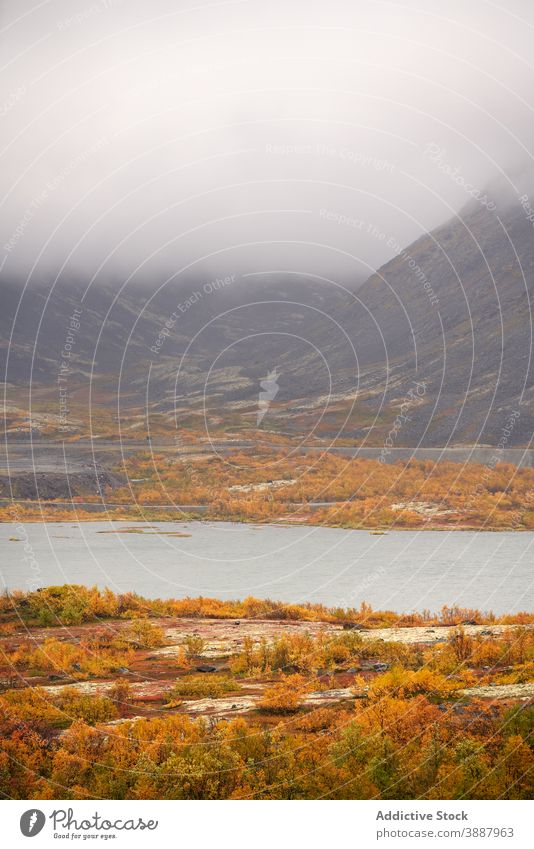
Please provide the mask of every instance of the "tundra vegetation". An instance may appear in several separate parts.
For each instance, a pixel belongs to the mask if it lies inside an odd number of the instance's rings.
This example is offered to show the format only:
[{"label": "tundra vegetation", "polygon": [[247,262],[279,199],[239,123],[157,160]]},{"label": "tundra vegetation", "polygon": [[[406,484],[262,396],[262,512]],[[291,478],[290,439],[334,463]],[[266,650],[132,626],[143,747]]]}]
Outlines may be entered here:
[{"label": "tundra vegetation", "polygon": [[[116,472],[122,474],[127,483],[99,494],[93,491],[71,498],[77,518],[86,520],[97,519],[103,514],[91,510],[90,504],[107,505],[107,515],[112,518],[159,519],[177,520],[177,505],[185,505],[189,517],[237,521],[283,521],[351,528],[482,528],[490,530],[534,530],[534,470],[498,462],[499,454],[487,465],[415,460],[399,461],[390,465],[375,460],[351,458],[320,452],[304,455],[297,452],[257,447],[253,453],[235,453],[226,457],[200,453],[186,459],[172,454],[145,452],[126,457]],[[73,515],[71,508],[62,508],[61,499],[17,505],[18,521],[66,520]],[[0,521],[13,521],[12,510],[7,506],[0,509]],[[195,513],[195,505],[203,510]]]},{"label": "tundra vegetation", "polygon": [[524,799],[532,796],[534,772],[534,615],[526,613],[497,618],[488,613],[449,607],[435,615],[428,612],[403,616],[365,606],[350,610],[249,599],[225,602],[212,599],[148,600],[135,595],[70,585],[4,595],[0,601],[1,688],[0,695],[0,791],[5,798],[36,799],[241,799],[371,798],[384,799]]}]

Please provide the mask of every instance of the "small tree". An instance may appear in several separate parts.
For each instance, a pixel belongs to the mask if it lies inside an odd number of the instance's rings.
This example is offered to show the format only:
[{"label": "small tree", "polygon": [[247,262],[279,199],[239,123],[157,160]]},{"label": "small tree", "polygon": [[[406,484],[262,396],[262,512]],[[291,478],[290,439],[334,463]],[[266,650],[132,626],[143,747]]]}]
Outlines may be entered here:
[{"label": "small tree", "polygon": [[463,628],[459,627],[452,633],[449,639],[449,643],[458,662],[462,663],[466,661],[471,657],[473,650],[473,640],[465,632]]},{"label": "small tree", "polygon": [[128,628],[125,635],[127,639],[139,647],[146,648],[153,648],[163,645],[164,641],[164,637],[162,629],[149,621],[144,619],[139,619],[133,621]]},{"label": "small tree", "polygon": [[187,635],[184,640],[184,643],[186,651],[186,656],[189,658],[197,657],[201,655],[204,649],[205,645],[205,641],[200,636],[196,635]]}]

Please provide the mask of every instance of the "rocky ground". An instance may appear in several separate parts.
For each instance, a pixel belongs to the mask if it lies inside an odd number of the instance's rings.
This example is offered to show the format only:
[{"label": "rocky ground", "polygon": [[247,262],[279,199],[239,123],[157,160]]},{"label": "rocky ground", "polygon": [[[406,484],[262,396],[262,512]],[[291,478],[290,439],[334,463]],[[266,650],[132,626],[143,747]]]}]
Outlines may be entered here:
[{"label": "rocky ground", "polygon": [[[263,676],[236,678],[236,691],[216,698],[183,698],[177,702],[170,699],[170,691],[183,674],[199,673],[209,677],[218,673],[229,674],[231,660],[244,650],[245,644],[258,646],[262,640],[269,644],[283,635],[331,635],[344,633],[343,626],[324,622],[209,619],[154,619],[149,620],[163,633],[163,645],[152,648],[138,648],[131,663],[113,676],[78,676],[71,671],[46,675],[38,674],[30,668],[16,668],[8,662],[14,652],[29,645],[36,647],[53,638],[62,642],[79,645],[96,627],[91,624],[69,627],[24,629],[21,625],[0,638],[3,659],[0,686],[2,690],[32,686],[42,688],[53,697],[68,688],[89,696],[107,695],[118,681],[127,681],[130,687],[131,706],[126,715],[113,721],[119,722],[169,711],[216,718],[256,712],[267,684]],[[302,707],[318,707],[346,703],[358,698],[366,698],[367,685],[390,665],[369,659],[355,667],[343,662],[333,669],[316,672],[315,689],[303,696]],[[360,626],[354,629],[363,642],[376,641],[424,647],[446,642],[454,629],[448,626],[365,629]],[[534,683],[506,684],[485,684],[458,691],[458,697],[492,700],[527,701],[534,698]],[[497,637],[518,626],[500,625],[464,625],[463,630],[467,637]],[[116,635],[126,631],[131,625],[129,621],[109,620],[99,624],[98,628]],[[196,639],[199,649],[186,670],[182,668],[185,642]],[[526,630],[534,626],[521,626]]]}]

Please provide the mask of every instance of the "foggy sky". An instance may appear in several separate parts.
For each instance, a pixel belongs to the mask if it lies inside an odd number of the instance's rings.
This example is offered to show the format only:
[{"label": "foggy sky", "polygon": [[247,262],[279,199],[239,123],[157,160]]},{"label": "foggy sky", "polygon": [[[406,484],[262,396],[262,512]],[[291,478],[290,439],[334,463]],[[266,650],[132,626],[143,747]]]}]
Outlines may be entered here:
[{"label": "foggy sky", "polygon": [[484,0],[471,2],[329,0],[325,3],[296,0],[209,2],[202,0],[52,0],[27,3],[0,1],[2,72],[0,77],[2,274],[34,280],[77,273],[89,278],[126,277],[158,283],[172,275],[246,273],[285,269],[347,280],[364,277],[420,234],[448,218],[498,175],[519,192],[533,160],[533,65],[534,9],[528,0],[507,0],[506,9]]}]

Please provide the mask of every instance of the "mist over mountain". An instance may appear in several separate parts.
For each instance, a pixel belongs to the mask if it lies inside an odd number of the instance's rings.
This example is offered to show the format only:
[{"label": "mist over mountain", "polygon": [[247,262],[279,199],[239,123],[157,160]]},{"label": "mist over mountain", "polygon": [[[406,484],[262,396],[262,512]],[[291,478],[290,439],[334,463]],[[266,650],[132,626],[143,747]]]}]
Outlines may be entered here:
[{"label": "mist over mountain", "polygon": [[66,0],[30,4],[23,16],[15,0],[4,0],[0,8],[0,36],[4,61],[0,90],[0,109],[5,141],[2,149],[0,270],[7,281],[18,274],[32,287],[47,279],[149,281],[155,288],[168,277],[182,280],[283,270],[304,275],[318,274],[342,283],[367,276],[397,253],[391,242],[404,246],[447,220],[495,177],[503,178],[518,197],[522,170],[531,167],[533,134],[530,101],[534,78],[530,60],[533,11],[527,0],[513,0],[504,8],[450,1],[445,14],[438,0],[375,2],[238,2],[186,4],[169,0],[94,3]]},{"label": "mist over mountain", "polygon": [[531,299],[534,282],[534,233],[524,204],[488,194],[486,205],[474,200],[448,222],[405,247],[360,286],[347,287],[311,277],[284,273],[252,276],[231,274],[212,279],[193,278],[183,285],[122,287],[118,282],[86,288],[80,279],[24,291],[13,283],[1,319],[8,384],[26,385],[34,393],[41,387],[54,399],[71,316],[80,316],[68,358],[69,392],[91,403],[117,407],[118,414],[136,411],[147,421],[160,414],[177,427],[193,418],[209,432],[209,422],[224,420],[238,428],[255,427],[262,378],[276,373],[276,391],[261,427],[302,437],[351,438],[363,444],[380,445],[388,438],[400,445],[499,444],[506,429],[503,446],[528,445],[534,425],[534,397],[531,355]]},{"label": "mist over mountain", "polygon": [[[65,413],[90,421],[95,410],[105,410],[145,435],[153,418],[172,427],[255,429],[321,439],[397,445],[498,444],[505,428],[507,445],[529,443],[532,431],[531,308],[534,202],[531,36],[534,14],[529,3],[517,0],[503,7],[441,3],[298,2],[197,3],[194,7],[165,0],[85,5],[80,0],[35,4],[21,16],[16,3],[6,0],[0,10],[5,65],[0,90],[5,143],[2,150],[0,272],[3,301],[0,323],[6,407]],[[262,391],[272,394],[260,424],[257,408]],[[515,410],[513,430],[505,425]]]}]

